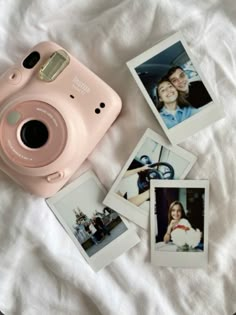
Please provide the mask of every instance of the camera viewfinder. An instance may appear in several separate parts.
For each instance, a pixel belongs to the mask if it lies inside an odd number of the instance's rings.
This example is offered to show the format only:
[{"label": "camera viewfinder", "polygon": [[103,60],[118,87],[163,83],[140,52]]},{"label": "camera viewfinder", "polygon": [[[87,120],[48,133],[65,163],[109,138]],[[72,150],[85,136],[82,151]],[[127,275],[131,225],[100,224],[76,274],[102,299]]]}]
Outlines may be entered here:
[{"label": "camera viewfinder", "polygon": [[24,68],[28,69],[32,69],[38,62],[40,60],[40,56],[39,52],[35,51],[34,51],[31,53],[24,59],[23,64]]}]

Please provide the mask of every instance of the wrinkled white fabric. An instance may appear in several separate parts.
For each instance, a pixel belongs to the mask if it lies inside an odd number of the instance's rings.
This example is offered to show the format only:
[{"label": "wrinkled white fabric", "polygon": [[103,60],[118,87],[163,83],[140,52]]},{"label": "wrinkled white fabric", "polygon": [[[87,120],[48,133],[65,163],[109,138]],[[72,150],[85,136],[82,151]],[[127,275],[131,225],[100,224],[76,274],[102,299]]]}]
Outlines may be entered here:
[{"label": "wrinkled white fabric", "polygon": [[171,35],[176,31],[182,31],[200,68],[204,73],[220,104],[225,110],[226,118],[197,133],[180,145],[198,156],[197,162],[187,177],[193,179],[210,179],[209,234],[209,263],[207,269],[156,268],[150,264],[149,233],[135,226],[141,242],[97,274],[93,272],[42,199],[26,193],[5,175],[0,172],[0,310],[7,315],[69,314],[94,315],[176,315],[219,315],[232,315],[236,310],[236,199],[235,195],[236,131],[236,4],[234,0],[149,0],[145,1],[117,0],[44,1],[34,0],[0,1],[0,72],[4,71],[15,62],[32,46],[43,40],[52,40],[63,46],[116,90],[123,100],[123,108],[119,117],[88,159],[72,178],[78,177],[81,172],[92,167],[105,186],[109,189],[143,132],[149,127],[163,135],[157,122],[132,77],[125,63],[161,40]]}]

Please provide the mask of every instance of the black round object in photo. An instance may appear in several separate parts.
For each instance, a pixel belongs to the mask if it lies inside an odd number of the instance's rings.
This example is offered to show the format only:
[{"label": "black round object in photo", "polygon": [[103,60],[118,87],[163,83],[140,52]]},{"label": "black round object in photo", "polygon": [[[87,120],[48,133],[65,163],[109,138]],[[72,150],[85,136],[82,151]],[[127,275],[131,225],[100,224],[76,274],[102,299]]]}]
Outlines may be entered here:
[{"label": "black round object in photo", "polygon": [[36,149],[41,147],[47,142],[48,138],[48,130],[44,123],[40,121],[36,120],[33,120],[26,122],[23,126],[20,133],[21,139],[25,146],[30,147],[28,148]]},{"label": "black round object in photo", "polygon": [[31,69],[37,64],[40,59],[40,55],[39,52],[35,51],[31,53],[24,59],[23,64],[23,66],[27,69]]},{"label": "black round object in photo", "polygon": [[160,162],[149,165],[150,168],[142,171],[138,173],[138,179],[137,184],[139,189],[139,193],[141,193],[149,189],[150,187],[150,181],[153,179],[173,179],[175,174],[174,169],[171,164],[164,162]]},{"label": "black round object in photo", "polygon": [[139,173],[139,176],[137,184],[138,184],[139,192],[140,193],[141,193],[149,189],[150,187],[150,180],[153,179],[162,179],[162,176],[160,172],[156,170],[152,169],[148,169],[148,170],[143,171]]}]

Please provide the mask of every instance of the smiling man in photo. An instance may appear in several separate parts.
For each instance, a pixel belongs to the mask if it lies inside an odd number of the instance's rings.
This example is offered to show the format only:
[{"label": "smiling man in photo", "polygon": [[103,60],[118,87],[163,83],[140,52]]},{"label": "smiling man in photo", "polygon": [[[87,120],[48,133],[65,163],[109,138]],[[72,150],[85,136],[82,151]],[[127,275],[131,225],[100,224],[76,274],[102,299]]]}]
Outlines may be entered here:
[{"label": "smiling man in photo", "polygon": [[212,100],[205,87],[201,80],[190,82],[189,81],[188,77],[183,69],[179,66],[171,67],[167,74],[167,76],[170,81],[175,87],[179,92],[183,94],[185,98],[193,107],[198,108],[211,102]]}]

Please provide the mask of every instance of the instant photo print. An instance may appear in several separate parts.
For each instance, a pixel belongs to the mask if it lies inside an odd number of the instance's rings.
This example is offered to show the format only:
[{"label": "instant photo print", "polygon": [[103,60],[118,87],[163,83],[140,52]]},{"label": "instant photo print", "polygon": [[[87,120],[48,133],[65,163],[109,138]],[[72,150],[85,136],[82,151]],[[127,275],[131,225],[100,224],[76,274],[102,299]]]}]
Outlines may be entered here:
[{"label": "instant photo print", "polygon": [[46,202],[62,225],[85,259],[96,272],[106,266],[116,258],[139,242],[139,238],[132,228],[129,227],[128,222],[112,209],[103,205],[102,202],[106,194],[106,190],[92,171],[88,171],[75,181],[64,188],[52,197],[47,199]]},{"label": "instant photo print", "polygon": [[104,204],[105,204],[115,210],[122,215],[126,217],[145,229],[148,229],[149,222],[150,198],[150,181],[153,179],[169,180],[176,179],[183,179],[189,172],[196,160],[195,156],[189,152],[177,146],[174,146],[170,144],[162,137],[150,129],[147,129],[129,158],[113,185],[111,189],[104,200]]},{"label": "instant photo print", "polygon": [[169,38],[151,48],[128,62],[127,65],[140,89],[159,123],[172,144],[177,144],[214,122],[224,117],[224,110],[217,104],[209,84],[193,59],[186,42],[181,33],[177,33]]},{"label": "instant photo print", "polygon": [[179,180],[167,181],[153,180],[151,183],[151,197],[150,228],[151,250],[151,263],[158,266],[179,267],[184,267],[189,268],[196,267],[206,267],[208,259],[208,218],[209,196],[209,185],[208,180]]}]

